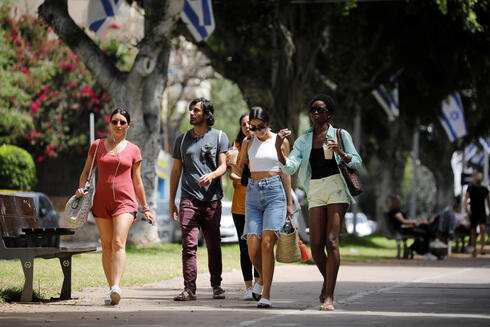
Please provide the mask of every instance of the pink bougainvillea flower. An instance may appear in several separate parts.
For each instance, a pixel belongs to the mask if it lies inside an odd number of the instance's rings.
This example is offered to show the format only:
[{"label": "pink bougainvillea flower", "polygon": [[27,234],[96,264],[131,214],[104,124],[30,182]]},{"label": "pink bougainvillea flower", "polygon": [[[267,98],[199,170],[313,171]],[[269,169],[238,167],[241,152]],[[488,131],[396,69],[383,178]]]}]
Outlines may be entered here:
[{"label": "pink bougainvillea flower", "polygon": [[38,111],[40,107],[40,105],[39,101],[36,100],[31,103],[31,110],[33,114],[36,114]]},{"label": "pink bougainvillea flower", "polygon": [[101,96],[105,101],[110,101],[110,99],[109,95],[105,92],[103,92]]},{"label": "pink bougainvillea flower", "polygon": [[29,73],[28,69],[24,66],[23,65],[20,69],[22,73],[26,74],[24,75],[29,75]]},{"label": "pink bougainvillea flower", "polygon": [[15,39],[15,41],[14,41],[18,46],[22,46],[23,44],[21,40],[19,39]]},{"label": "pink bougainvillea flower", "polygon": [[78,85],[77,84],[76,82],[70,82],[65,85],[72,88],[74,88]]},{"label": "pink bougainvillea flower", "polygon": [[99,107],[95,107],[97,108],[94,108],[95,113],[96,113],[100,112],[101,108]]},{"label": "pink bougainvillea flower", "polygon": [[113,23],[109,25],[109,28],[114,29],[120,29],[120,25],[116,24],[117,23]]},{"label": "pink bougainvillea flower", "polygon": [[82,89],[82,94],[87,96],[94,97],[95,95],[93,91],[88,85],[84,85]]},{"label": "pink bougainvillea flower", "polygon": [[100,100],[96,97],[92,97],[91,101],[95,104],[99,104],[100,102]]},{"label": "pink bougainvillea flower", "polygon": [[48,127],[50,126],[50,122],[49,121],[45,123],[45,126]]},{"label": "pink bougainvillea flower", "polygon": [[58,115],[56,118],[56,120],[61,121],[62,119],[61,115]]},{"label": "pink bougainvillea flower", "polygon": [[78,59],[77,55],[72,55],[71,58],[73,61],[77,61]]},{"label": "pink bougainvillea flower", "polygon": [[110,115],[106,115],[106,120],[109,124],[110,120]]},{"label": "pink bougainvillea flower", "polygon": [[44,93],[40,95],[42,96],[39,97],[39,100],[43,101],[47,98],[46,97]]},{"label": "pink bougainvillea flower", "polygon": [[37,161],[40,163],[44,161],[44,156],[39,156]]},{"label": "pink bougainvillea flower", "polygon": [[15,100],[12,96],[10,99],[10,103],[13,104],[15,104]]}]

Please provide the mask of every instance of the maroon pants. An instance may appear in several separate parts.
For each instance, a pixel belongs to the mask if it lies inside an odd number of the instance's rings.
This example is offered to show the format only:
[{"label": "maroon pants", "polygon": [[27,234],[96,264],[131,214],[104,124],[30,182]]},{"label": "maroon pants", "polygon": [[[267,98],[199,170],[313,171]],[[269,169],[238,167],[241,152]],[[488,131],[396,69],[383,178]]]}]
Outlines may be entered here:
[{"label": "maroon pants", "polygon": [[222,266],[221,239],[220,234],[221,204],[221,200],[211,201],[202,201],[190,198],[182,197],[180,203],[180,223],[182,234],[182,250],[183,270],[184,284],[185,288],[195,293],[196,291],[197,265],[196,256],[199,233],[199,227],[202,230],[206,244],[208,255],[208,266],[210,274],[211,287],[220,286],[221,282]]}]

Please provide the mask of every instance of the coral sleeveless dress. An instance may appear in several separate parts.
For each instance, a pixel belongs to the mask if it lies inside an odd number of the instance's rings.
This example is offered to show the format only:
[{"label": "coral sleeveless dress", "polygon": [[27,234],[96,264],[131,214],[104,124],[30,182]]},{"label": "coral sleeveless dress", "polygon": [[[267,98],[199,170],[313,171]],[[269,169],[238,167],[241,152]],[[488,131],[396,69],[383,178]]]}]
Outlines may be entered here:
[{"label": "coral sleeveless dress", "polygon": [[110,218],[125,213],[133,213],[137,212],[138,207],[132,179],[132,166],[142,160],[140,149],[134,144],[128,141],[126,146],[120,153],[116,154],[109,153],[105,147],[103,138],[94,142],[90,148],[89,153],[93,158],[97,144],[99,144],[95,160],[96,165],[98,168],[98,174],[96,188],[92,210],[94,217],[101,218]]}]

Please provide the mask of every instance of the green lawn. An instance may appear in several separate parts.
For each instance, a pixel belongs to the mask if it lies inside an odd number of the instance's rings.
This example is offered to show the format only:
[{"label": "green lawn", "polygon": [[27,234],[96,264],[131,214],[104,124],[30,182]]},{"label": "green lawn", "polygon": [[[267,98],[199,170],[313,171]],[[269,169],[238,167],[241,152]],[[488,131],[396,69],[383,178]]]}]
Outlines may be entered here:
[{"label": "green lawn", "polygon": [[[182,275],[181,254],[181,244],[160,244],[142,248],[128,245],[126,269],[123,278],[122,286],[128,286],[142,284],[170,279]],[[382,258],[394,258],[396,254],[396,245],[394,241],[389,241],[381,236],[370,236],[362,238],[347,236],[341,238],[340,245],[342,260],[347,261],[372,260]],[[101,252],[86,254],[78,255],[73,257],[72,283],[72,290],[79,290],[89,287],[107,286],[101,263]],[[61,288],[63,276],[58,260],[52,259],[48,260],[36,259],[34,265],[34,290],[43,298],[57,297]],[[12,290],[20,290],[23,284],[24,278],[21,266],[18,260],[11,261],[0,261],[0,301],[11,296]],[[223,257],[223,271],[229,271],[236,269],[240,269],[238,244],[222,245]],[[207,272],[207,250],[201,246],[198,250],[198,272]],[[305,264],[314,264],[311,260]]]}]

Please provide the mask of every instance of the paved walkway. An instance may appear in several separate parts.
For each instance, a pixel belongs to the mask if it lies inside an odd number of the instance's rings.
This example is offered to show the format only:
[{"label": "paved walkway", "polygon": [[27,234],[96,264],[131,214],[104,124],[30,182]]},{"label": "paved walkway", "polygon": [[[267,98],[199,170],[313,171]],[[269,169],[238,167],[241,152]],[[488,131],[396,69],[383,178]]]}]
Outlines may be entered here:
[{"label": "paved walkway", "polygon": [[272,294],[273,308],[269,310],[257,309],[255,301],[239,301],[242,290],[241,272],[237,271],[223,273],[223,284],[228,298],[224,300],[211,300],[211,290],[208,285],[209,275],[201,274],[198,278],[198,301],[176,303],[172,299],[182,288],[182,278],[141,286],[123,289],[123,299],[120,305],[115,307],[102,305],[105,290],[101,288],[89,289],[72,294],[77,299],[46,304],[0,304],[0,326],[228,326],[384,326],[388,325],[405,326],[490,326],[490,255],[474,259],[455,257],[441,261],[405,260],[386,260],[353,265],[341,265],[336,293],[336,312],[320,312],[318,298],[321,282],[320,275],[314,265],[282,265],[276,268]]}]

